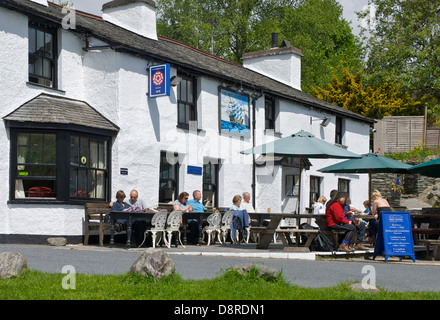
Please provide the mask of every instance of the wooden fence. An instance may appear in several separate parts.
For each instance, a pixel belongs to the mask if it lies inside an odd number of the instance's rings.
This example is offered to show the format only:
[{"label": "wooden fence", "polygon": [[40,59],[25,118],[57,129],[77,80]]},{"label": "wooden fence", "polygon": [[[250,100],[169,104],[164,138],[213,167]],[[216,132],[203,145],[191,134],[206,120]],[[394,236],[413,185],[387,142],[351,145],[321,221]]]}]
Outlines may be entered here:
[{"label": "wooden fence", "polygon": [[[388,151],[394,152],[399,151],[406,151],[418,145],[423,146],[424,138],[424,116],[395,116],[393,117],[385,117],[377,122],[374,127],[376,131],[374,134],[374,152],[377,152],[382,155]],[[425,145],[426,147],[433,148],[440,146],[440,128],[427,128],[427,137]]]}]

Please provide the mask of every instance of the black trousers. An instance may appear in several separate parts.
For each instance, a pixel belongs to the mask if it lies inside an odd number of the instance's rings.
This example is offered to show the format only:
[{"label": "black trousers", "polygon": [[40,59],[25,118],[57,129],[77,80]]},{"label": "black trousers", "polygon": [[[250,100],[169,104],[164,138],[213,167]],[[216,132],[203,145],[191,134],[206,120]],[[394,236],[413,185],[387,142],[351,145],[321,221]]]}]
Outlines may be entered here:
[{"label": "black trousers", "polygon": [[[350,243],[356,231],[356,226],[352,224],[339,224],[341,225],[336,225],[329,227],[328,228],[328,229],[338,231],[346,231],[343,241],[346,242]],[[365,226],[364,228],[364,233],[365,231]],[[358,234],[358,239],[359,237],[359,232]]]},{"label": "black trousers", "polygon": [[144,236],[144,234],[147,229],[147,228],[151,228],[151,222],[149,221],[139,220],[135,220],[132,224],[132,229],[131,240],[130,238],[131,243],[136,243],[134,244],[139,245],[143,242]]}]

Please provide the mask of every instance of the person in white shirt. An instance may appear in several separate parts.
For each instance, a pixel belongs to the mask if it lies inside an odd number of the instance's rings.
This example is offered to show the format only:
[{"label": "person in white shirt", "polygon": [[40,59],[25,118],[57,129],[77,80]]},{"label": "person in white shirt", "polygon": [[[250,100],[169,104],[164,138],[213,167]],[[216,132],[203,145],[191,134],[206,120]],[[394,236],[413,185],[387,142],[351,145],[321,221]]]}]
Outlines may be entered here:
[{"label": "person in white shirt", "polygon": [[250,197],[251,197],[249,193],[247,192],[243,192],[243,202],[241,204],[242,208],[246,210],[249,213],[254,213],[255,211],[255,210],[250,202]]},{"label": "person in white shirt", "polygon": [[[327,199],[324,196],[320,196],[317,201],[314,205],[314,209],[313,214],[325,214],[326,208],[326,203]],[[316,223],[316,219],[313,218],[311,221],[311,225],[314,227],[318,227],[318,225]]]}]

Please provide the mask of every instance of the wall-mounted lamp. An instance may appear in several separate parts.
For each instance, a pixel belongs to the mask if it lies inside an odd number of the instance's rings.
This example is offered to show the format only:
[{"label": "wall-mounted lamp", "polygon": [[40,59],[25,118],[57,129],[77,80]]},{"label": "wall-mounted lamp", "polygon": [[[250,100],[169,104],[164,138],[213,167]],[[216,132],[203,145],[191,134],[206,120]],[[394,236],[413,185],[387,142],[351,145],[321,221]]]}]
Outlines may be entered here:
[{"label": "wall-mounted lamp", "polygon": [[320,124],[320,126],[325,127],[331,122],[331,119],[330,118],[326,118],[326,116]]},{"label": "wall-mounted lamp", "polygon": [[251,95],[251,97],[253,100],[257,100],[264,95],[262,94],[264,93],[254,91]]},{"label": "wall-mounted lamp", "polygon": [[311,125],[313,121],[319,121],[317,120],[323,121],[320,124],[321,127],[326,127],[331,121],[331,119],[326,117],[323,118],[325,119],[313,119],[311,116],[310,119],[310,123]]},{"label": "wall-mounted lamp", "polygon": [[182,80],[182,78],[177,76],[172,76],[170,80],[170,85],[174,87],[178,85]]},{"label": "wall-mounted lamp", "polygon": [[239,93],[244,93],[244,88],[243,90],[242,82],[240,82],[240,88],[238,90]]}]

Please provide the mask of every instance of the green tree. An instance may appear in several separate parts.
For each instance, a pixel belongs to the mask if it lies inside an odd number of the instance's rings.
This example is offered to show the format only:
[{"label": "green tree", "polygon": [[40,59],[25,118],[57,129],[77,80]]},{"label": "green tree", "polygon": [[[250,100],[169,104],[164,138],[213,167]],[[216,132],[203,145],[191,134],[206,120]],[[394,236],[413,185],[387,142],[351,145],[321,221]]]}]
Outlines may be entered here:
[{"label": "green tree", "polygon": [[331,79],[332,74],[339,74],[344,67],[354,71],[359,69],[362,65],[362,53],[360,43],[353,34],[348,22],[342,18],[342,6],[335,0],[176,0],[157,0],[158,14],[158,34],[181,41],[206,52],[210,52],[218,56],[240,63],[244,52],[249,52],[268,49],[270,45],[271,33],[275,32],[280,35],[280,40],[288,40],[292,45],[301,49],[304,55],[302,62],[302,90],[309,93],[312,85],[319,86],[325,86]]},{"label": "green tree", "polygon": [[241,63],[241,58],[244,52],[260,49],[266,45],[276,22],[271,19],[274,11],[281,4],[291,3],[286,0],[269,0],[263,1],[255,0],[157,0],[158,14],[158,34],[181,41],[199,49],[233,61]]},{"label": "green tree", "polygon": [[369,15],[374,17],[373,23],[364,32],[368,31],[370,36],[365,43],[368,54],[365,73],[365,79],[368,84],[375,86],[379,86],[385,83],[399,83],[404,91],[408,92],[414,97],[422,97],[426,96],[430,115],[434,116],[439,113],[440,89],[440,0],[370,0],[373,9],[357,14],[361,19]]},{"label": "green tree", "polygon": [[413,100],[409,93],[405,93],[400,86],[392,83],[387,83],[375,88],[371,86],[364,86],[360,71],[353,75],[345,68],[340,81],[335,75],[326,89],[312,87],[312,94],[321,99],[367,117],[372,118],[379,119],[385,116],[412,115],[422,115],[424,108],[424,100]]},{"label": "green tree", "polygon": [[288,6],[284,8],[284,15],[280,23],[280,33],[294,45],[303,51],[302,66],[302,90],[311,94],[311,86],[324,87],[332,80],[332,75],[341,76],[344,68],[352,72],[358,71],[363,65],[363,54],[360,42],[354,35],[348,22],[343,17],[343,7],[335,0],[300,0],[293,6]]}]

